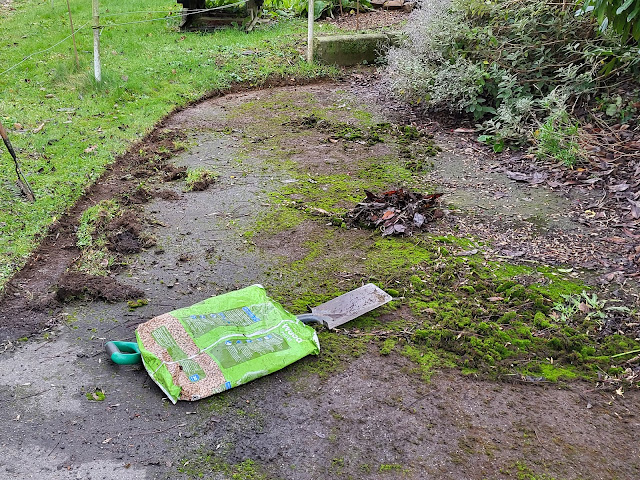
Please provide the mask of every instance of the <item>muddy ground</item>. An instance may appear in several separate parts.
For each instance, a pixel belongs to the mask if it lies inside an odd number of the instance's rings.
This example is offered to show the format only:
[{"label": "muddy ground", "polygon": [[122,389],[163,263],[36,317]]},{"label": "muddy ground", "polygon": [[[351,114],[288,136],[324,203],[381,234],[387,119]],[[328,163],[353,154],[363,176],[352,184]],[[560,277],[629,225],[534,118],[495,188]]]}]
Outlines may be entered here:
[{"label": "muddy ground", "polygon": [[[279,275],[280,265],[310,256],[308,240],[322,238],[328,223],[321,219],[267,233],[268,225],[254,223],[276,206],[272,193],[300,179],[291,175],[291,162],[308,172],[309,181],[322,188],[324,175],[348,170],[351,163],[397,153],[394,143],[372,145],[327,141],[327,134],[286,123],[320,109],[342,120],[353,120],[365,110],[373,119],[401,121],[364,93],[357,76],[351,82],[252,91],[209,100],[171,116],[148,142],[160,142],[178,132],[186,149],[170,159],[179,167],[208,167],[219,175],[216,182],[204,191],[187,192],[184,178],[169,183],[133,167],[135,156],[124,157],[46,240],[45,248],[10,285],[0,324],[4,352],[0,354],[0,472],[9,478],[92,479],[269,478],[292,479],[346,478],[477,479],[640,479],[640,448],[637,443],[639,395],[636,389],[620,395],[583,382],[522,384],[490,381],[442,369],[425,382],[411,361],[397,354],[383,355],[374,346],[343,356],[341,366],[328,375],[322,371],[323,358],[308,358],[280,372],[206,400],[171,405],[143,369],[111,365],[103,351],[105,340],[133,338],[136,325],[154,316],[242,286],[259,283],[274,291],[295,290],[306,280]],[[432,232],[474,237],[486,258],[564,265],[572,274],[595,283],[625,257],[621,245],[601,240],[614,233],[588,231],[575,216],[589,199],[579,192],[560,193],[511,182],[459,136],[440,132],[435,140],[443,149],[421,180],[445,193],[449,215],[431,226]],[[155,196],[137,207],[154,242],[138,254],[126,255],[126,263],[112,279],[142,293],[149,303],[133,309],[125,301],[69,300],[60,307],[53,288],[77,256],[73,235],[79,213],[99,200],[134,189],[146,174]],[[323,246],[339,259],[336,276],[361,278],[366,232],[345,230],[340,245]],[[627,299],[638,299],[634,283],[611,286]],[[106,399],[96,402],[94,392],[103,390]]]}]

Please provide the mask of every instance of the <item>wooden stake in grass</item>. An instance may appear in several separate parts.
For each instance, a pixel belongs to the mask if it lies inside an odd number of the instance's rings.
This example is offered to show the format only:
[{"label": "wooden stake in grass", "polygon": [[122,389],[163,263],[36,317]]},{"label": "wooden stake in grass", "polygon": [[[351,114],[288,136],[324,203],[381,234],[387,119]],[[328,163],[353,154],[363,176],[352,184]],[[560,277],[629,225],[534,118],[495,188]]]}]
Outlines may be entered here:
[{"label": "wooden stake in grass", "polygon": [[92,0],[93,27],[94,45],[94,70],[95,78],[97,82],[101,82],[101,70],[99,46],[100,31],[99,20],[99,0]]},{"label": "wooden stake in grass", "polygon": [[79,59],[77,49],[75,35],[73,24],[72,15],[71,13],[69,0],[67,0],[68,13],[70,22],[71,33],[72,37],[74,50],[76,66],[78,68],[80,67],[79,63]]},{"label": "wooden stake in grass", "polygon": [[314,22],[314,0],[309,0],[308,5],[308,31],[307,60],[309,63],[313,63],[313,38],[314,32],[313,34]]},{"label": "wooden stake in grass", "polygon": [[22,173],[20,166],[18,162],[17,157],[9,139],[6,131],[0,121],[0,134],[9,152],[13,159],[15,167],[17,178],[17,182],[21,190],[26,197],[31,201],[35,201],[35,196],[28,182]]}]

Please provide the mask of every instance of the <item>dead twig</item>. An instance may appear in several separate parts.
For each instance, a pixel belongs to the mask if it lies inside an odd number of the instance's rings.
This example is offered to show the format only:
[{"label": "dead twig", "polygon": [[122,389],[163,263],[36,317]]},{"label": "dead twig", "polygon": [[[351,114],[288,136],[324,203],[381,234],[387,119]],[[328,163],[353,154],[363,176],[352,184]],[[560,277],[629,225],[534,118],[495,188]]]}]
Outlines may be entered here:
[{"label": "dead twig", "polygon": [[55,446],[52,449],[47,456],[48,458],[58,446],[59,445],[61,440],[59,439]]},{"label": "dead twig", "polygon": [[545,446],[540,439],[536,430],[534,428],[533,431],[538,441],[544,450],[545,450],[550,453],[554,453]]},{"label": "dead twig", "polygon": [[22,397],[16,398],[16,400],[22,400],[33,397],[38,396],[49,391],[50,389],[46,389],[39,392],[33,393],[35,394],[26,395]]},{"label": "dead twig", "polygon": [[3,139],[4,143],[13,159],[16,173],[17,177],[17,182],[21,190],[30,202],[35,202],[35,196],[26,178],[22,172],[16,155],[12,145],[9,139],[6,131],[0,121],[0,135]]}]

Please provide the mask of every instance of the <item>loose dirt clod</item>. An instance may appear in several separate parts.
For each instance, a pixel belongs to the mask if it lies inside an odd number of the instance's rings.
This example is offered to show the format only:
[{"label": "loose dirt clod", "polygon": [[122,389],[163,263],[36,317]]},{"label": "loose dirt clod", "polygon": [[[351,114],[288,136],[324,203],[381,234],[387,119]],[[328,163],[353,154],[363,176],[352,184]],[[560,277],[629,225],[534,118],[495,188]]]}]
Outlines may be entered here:
[{"label": "loose dirt clod", "polygon": [[168,189],[162,189],[152,194],[156,197],[160,198],[164,200],[177,200],[181,198],[180,194],[172,190]]},{"label": "loose dirt clod", "polygon": [[153,198],[153,194],[148,188],[144,187],[139,187],[131,194],[127,195],[123,195],[122,203],[126,205],[137,205],[144,204]]},{"label": "loose dirt clod", "polygon": [[60,279],[57,285],[56,295],[56,299],[61,302],[68,301],[73,299],[86,297],[105,300],[111,302],[138,298],[144,295],[144,292],[137,288],[119,283],[116,279],[109,277],[94,276],[80,273],[66,273]]},{"label": "loose dirt clod", "polygon": [[132,212],[127,212],[111,221],[106,227],[108,242],[108,249],[120,253],[127,254],[140,252],[143,246],[143,242],[140,237],[142,227],[137,217]]},{"label": "loose dirt clod", "polygon": [[187,174],[187,167],[177,167],[171,164],[167,164],[162,167],[164,181],[168,182],[173,181],[180,179],[186,178]]}]

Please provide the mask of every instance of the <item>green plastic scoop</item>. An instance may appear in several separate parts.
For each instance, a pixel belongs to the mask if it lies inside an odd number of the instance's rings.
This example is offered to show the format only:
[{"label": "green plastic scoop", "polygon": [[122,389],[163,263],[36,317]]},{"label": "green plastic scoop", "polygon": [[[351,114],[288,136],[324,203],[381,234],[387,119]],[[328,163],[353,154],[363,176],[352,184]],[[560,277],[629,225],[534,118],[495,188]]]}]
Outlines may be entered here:
[{"label": "green plastic scoop", "polygon": [[110,358],[114,363],[122,365],[131,365],[141,363],[142,361],[140,350],[136,342],[110,341],[105,344],[105,349]]}]

